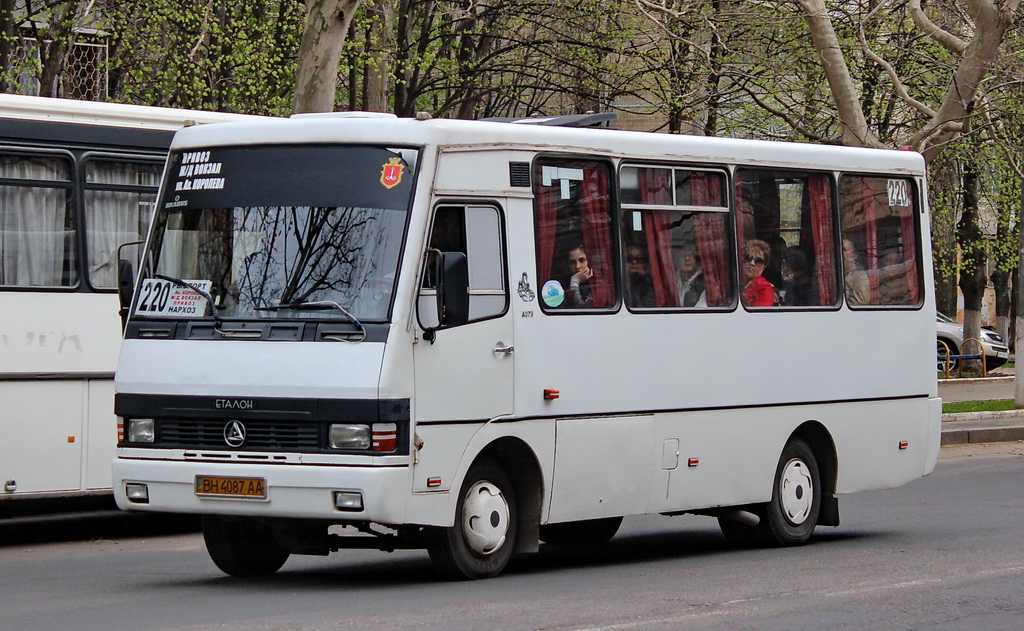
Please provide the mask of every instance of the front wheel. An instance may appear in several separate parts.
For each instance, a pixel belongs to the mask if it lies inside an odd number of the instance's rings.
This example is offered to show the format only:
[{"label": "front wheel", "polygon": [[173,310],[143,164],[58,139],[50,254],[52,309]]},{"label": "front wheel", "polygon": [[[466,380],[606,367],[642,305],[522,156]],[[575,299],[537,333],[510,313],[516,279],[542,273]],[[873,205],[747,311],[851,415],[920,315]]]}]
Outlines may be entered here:
[{"label": "front wheel", "polygon": [[477,579],[494,577],[500,574],[512,556],[517,532],[517,511],[514,487],[504,469],[494,461],[484,460],[476,463],[471,467],[463,483],[457,504],[454,525],[449,528],[436,528],[429,531],[428,553],[436,568],[448,579]]},{"label": "front wheel", "polygon": [[208,552],[215,565],[226,574],[237,576],[259,576],[273,574],[284,564],[290,555],[290,550],[277,542],[268,526],[255,520],[240,518],[229,518],[206,514],[203,518],[203,535]]},{"label": "front wheel", "polygon": [[820,474],[814,453],[802,439],[793,439],[783,448],[774,478],[771,499],[768,503],[751,507],[750,512],[760,518],[755,526],[722,517],[718,518],[722,532],[731,543],[744,547],[757,546],[789,546],[803,544],[809,539],[817,523],[820,511],[821,491]]}]

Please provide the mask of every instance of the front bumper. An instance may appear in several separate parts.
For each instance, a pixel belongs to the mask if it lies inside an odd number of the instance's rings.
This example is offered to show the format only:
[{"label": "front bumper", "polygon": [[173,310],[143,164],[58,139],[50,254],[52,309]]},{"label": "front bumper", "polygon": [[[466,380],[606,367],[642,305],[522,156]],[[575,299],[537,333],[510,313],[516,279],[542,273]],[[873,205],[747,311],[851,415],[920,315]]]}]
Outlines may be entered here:
[{"label": "front bumper", "polygon": [[[113,462],[114,494],[119,507],[125,510],[151,511],[196,514],[243,515],[253,517],[332,520],[339,522],[350,521],[368,521],[385,524],[405,524],[411,485],[411,465],[373,466],[258,464],[137,459],[121,458]],[[195,491],[195,475],[266,479],[267,499],[233,498],[198,496]],[[362,511],[338,510],[334,503],[334,491],[356,491],[362,494],[363,506]],[[148,502],[142,503],[127,499],[126,484],[145,484],[148,491]]]}]

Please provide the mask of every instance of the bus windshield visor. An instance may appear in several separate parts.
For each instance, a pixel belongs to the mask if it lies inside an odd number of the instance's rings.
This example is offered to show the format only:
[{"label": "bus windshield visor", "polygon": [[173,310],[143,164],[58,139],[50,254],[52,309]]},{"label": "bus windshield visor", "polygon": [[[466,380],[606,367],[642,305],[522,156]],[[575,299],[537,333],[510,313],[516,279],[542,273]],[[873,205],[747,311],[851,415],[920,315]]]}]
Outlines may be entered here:
[{"label": "bus windshield visor", "polygon": [[135,308],[135,316],[198,318],[213,315],[222,318],[357,319],[364,322],[388,321],[416,172],[416,149],[361,146],[305,145],[297,146],[223,147],[172,153]]}]

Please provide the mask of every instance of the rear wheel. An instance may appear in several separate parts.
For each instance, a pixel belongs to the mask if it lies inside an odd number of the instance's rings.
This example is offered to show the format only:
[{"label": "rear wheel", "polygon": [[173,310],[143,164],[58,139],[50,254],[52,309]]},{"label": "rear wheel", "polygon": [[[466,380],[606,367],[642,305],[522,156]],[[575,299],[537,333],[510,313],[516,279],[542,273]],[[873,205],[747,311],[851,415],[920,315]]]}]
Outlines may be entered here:
[{"label": "rear wheel", "polygon": [[208,552],[215,565],[226,574],[237,576],[256,576],[273,574],[284,564],[290,555],[290,550],[276,541],[270,528],[264,524],[253,519],[230,518],[206,514],[203,518],[203,535]]},{"label": "rear wheel", "polygon": [[756,526],[720,517],[719,522],[723,533],[732,544],[743,546],[786,546],[803,544],[809,539],[817,523],[820,510],[821,492],[820,475],[815,456],[810,447],[802,439],[792,439],[782,451],[775,475],[771,499],[768,503],[751,507],[750,511],[760,519]]},{"label": "rear wheel", "polygon": [[622,522],[622,517],[598,519],[544,525],[540,526],[540,539],[547,544],[558,545],[597,545],[606,543],[614,537]]},{"label": "rear wheel", "polygon": [[517,532],[517,508],[514,488],[507,474],[499,464],[490,460],[480,460],[471,467],[463,483],[457,505],[454,525],[449,528],[436,528],[429,531],[428,552],[436,568],[448,579],[477,579],[494,577],[500,574],[512,556]]}]

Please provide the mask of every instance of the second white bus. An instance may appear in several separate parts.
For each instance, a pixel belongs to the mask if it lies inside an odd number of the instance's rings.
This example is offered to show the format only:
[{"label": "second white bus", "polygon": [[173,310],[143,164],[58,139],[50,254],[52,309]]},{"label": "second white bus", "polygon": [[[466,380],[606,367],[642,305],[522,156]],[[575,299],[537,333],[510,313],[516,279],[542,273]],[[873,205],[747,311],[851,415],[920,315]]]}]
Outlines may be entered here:
[{"label": "second white bus", "polygon": [[117,298],[119,257],[135,263],[150,220],[173,131],[190,124],[248,118],[232,114],[0,94],[0,381],[0,518],[28,513],[66,510],[79,498],[98,498],[111,505],[111,462],[116,454],[117,421],[113,413],[113,377],[120,346],[122,326]]},{"label": "second white bus", "polygon": [[794,545],[806,542],[816,527],[839,525],[839,495],[901,485],[932,472],[939,451],[941,406],[933,370],[934,311],[924,163],[916,153],[492,122],[417,120],[338,114],[185,129],[174,140],[116,375],[116,410],[125,425],[114,468],[116,501],[127,510],[202,513],[207,550],[220,570],[235,575],[274,573],[293,554],[323,554],[348,547],[426,548],[442,575],[479,579],[500,574],[511,556],[549,544],[608,541],[627,515],[695,513],[716,516],[726,537],[741,545]]}]

